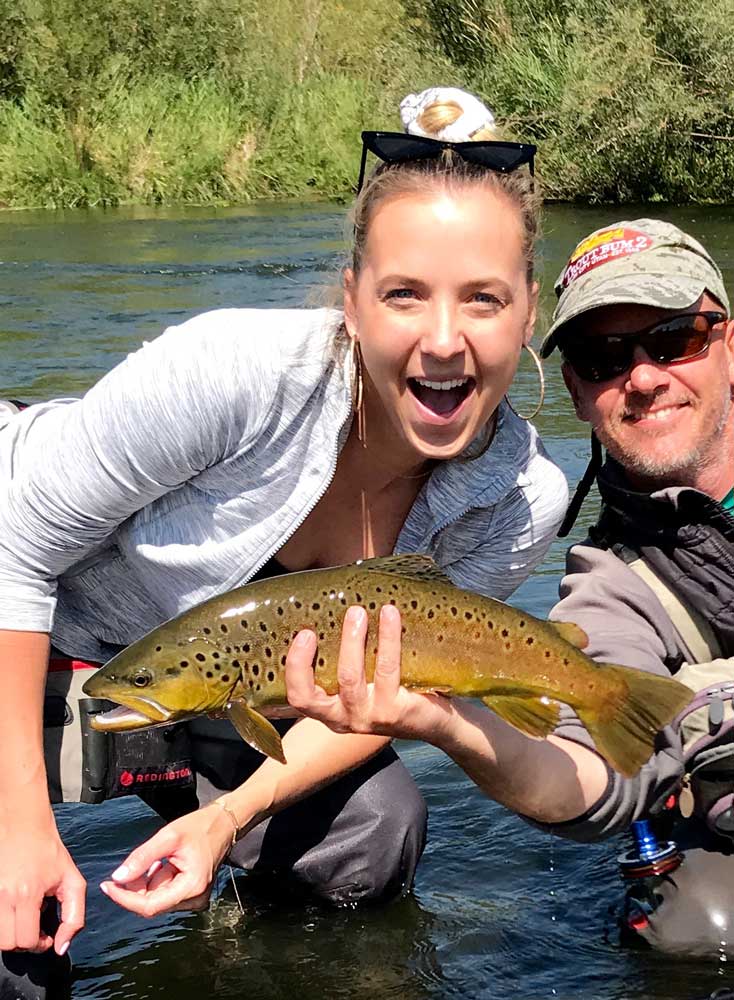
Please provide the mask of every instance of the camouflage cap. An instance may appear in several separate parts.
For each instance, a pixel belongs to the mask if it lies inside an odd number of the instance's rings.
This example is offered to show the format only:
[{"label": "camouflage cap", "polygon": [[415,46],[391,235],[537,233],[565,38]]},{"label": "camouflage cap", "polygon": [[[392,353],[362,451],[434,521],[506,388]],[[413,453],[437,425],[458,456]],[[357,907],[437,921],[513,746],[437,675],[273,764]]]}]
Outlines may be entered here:
[{"label": "camouflage cap", "polygon": [[540,357],[547,357],[557,344],[557,334],[562,326],[585,312],[604,306],[627,303],[654,306],[667,309],[686,309],[696,302],[704,291],[708,291],[729,312],[729,301],[718,266],[699,242],[672,224],[651,218],[620,222],[595,231],[578,244],[554,285],[558,299],[551,326],[541,345]]}]

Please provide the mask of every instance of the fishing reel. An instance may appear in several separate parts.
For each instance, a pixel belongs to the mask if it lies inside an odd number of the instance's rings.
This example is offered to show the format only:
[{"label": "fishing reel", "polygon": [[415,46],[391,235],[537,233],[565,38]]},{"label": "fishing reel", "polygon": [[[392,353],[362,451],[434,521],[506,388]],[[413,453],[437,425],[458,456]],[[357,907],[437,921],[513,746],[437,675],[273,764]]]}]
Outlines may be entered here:
[{"label": "fishing reel", "polygon": [[655,890],[660,881],[678,868],[685,858],[674,841],[659,842],[648,820],[639,820],[632,823],[633,848],[618,857],[620,875],[629,888],[626,904],[625,921],[630,930],[638,932],[644,930],[649,924],[648,916],[657,909],[660,902]]}]

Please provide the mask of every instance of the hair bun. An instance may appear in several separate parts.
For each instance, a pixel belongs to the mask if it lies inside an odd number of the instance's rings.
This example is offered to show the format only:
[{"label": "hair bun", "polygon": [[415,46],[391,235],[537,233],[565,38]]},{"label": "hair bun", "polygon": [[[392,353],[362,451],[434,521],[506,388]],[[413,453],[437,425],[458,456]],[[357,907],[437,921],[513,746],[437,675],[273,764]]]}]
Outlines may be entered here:
[{"label": "hair bun", "polygon": [[[495,130],[494,114],[477,97],[458,88],[446,87],[436,87],[425,90],[419,94],[409,94],[402,101],[400,105],[401,120],[407,133],[414,135],[438,139],[449,142],[469,141],[474,134],[482,129]],[[436,133],[428,133],[420,126],[419,121],[424,112],[434,105],[453,103],[461,108],[462,113],[455,121],[442,128]]]}]

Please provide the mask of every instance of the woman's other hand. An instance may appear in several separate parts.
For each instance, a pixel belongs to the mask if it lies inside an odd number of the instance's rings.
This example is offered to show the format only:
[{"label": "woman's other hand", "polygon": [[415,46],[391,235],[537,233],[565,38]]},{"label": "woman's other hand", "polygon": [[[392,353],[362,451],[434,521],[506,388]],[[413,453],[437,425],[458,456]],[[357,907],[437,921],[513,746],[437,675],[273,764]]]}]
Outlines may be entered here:
[{"label": "woman's other hand", "polygon": [[315,683],[312,665],[317,647],[316,635],[310,630],[301,631],[291,644],[286,663],[287,696],[290,704],[303,714],[318,720],[337,732],[370,734],[438,742],[453,713],[452,702],[438,694],[415,694],[400,685],[401,623],[399,610],[392,605],[385,605],[380,612],[377,655],[373,683],[367,683],[365,672],[365,644],[367,636],[368,616],[363,608],[355,606],[348,610],[344,620],[337,672],[339,684],[339,694],[329,695]]},{"label": "woman's other hand", "polygon": [[214,803],[171,822],[130,854],[112,876],[112,880],[103,882],[100,887],[107,896],[122,907],[141,916],[150,918],[166,912],[186,910],[203,910],[207,908],[216,873],[232,842],[233,826],[232,818],[219,806]]},{"label": "woman's other hand", "polygon": [[[50,808],[45,809],[45,815],[30,817],[21,807],[6,818],[0,809],[0,950],[12,951],[17,949],[38,952],[46,951],[53,945],[57,954],[64,955],[73,937],[84,925],[86,883],[59,836]],[[53,938],[40,928],[40,915],[47,897],[58,899],[61,909],[61,921]]]}]

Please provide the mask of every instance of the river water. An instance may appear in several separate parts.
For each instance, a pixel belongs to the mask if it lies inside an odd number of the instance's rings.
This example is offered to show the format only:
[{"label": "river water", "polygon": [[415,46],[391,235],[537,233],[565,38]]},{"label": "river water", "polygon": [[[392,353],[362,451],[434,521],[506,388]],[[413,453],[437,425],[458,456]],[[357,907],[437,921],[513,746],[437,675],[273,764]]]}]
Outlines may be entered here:
[{"label": "river water", "polygon": [[[58,810],[61,830],[89,883],[87,927],[74,944],[74,998],[141,1000],[156,997],[276,1000],[297,993],[302,1000],[410,1000],[540,998],[591,1000],[697,1000],[734,982],[715,953],[708,961],[684,962],[619,948],[613,911],[621,892],[614,859],[627,846],[622,839],[585,847],[549,838],[483,797],[457,767],[432,748],[406,742],[398,748],[427,798],[430,812],[429,840],[412,896],[373,910],[332,911],[252,898],[240,879],[244,916],[239,913],[226,872],[219,877],[220,894],[207,914],[166,916],[146,923],[114,906],[97,888],[130,849],[157,829],[158,820],[135,799]],[[343,211],[330,205],[262,206],[233,209],[123,210],[102,212],[0,213],[0,395],[34,400],[80,393],[142,341],[200,311],[227,306],[283,307],[314,303],[343,261],[345,226]],[[573,418],[554,357],[547,364],[548,391],[544,410],[536,422],[551,453],[574,485],[584,468],[588,450],[586,429]],[[614,211],[552,206],[547,215],[539,265],[543,282],[541,331],[552,307],[552,282],[577,239],[622,214]],[[717,208],[660,209],[654,212],[700,236],[722,265],[729,287],[734,289],[734,210]],[[566,543],[555,543],[540,570],[511,599],[541,617],[554,601]],[[512,395],[518,410],[534,408],[538,388],[532,367],[524,365]],[[570,540],[582,537],[596,505],[590,496]],[[647,214],[627,206],[626,218]]]}]

